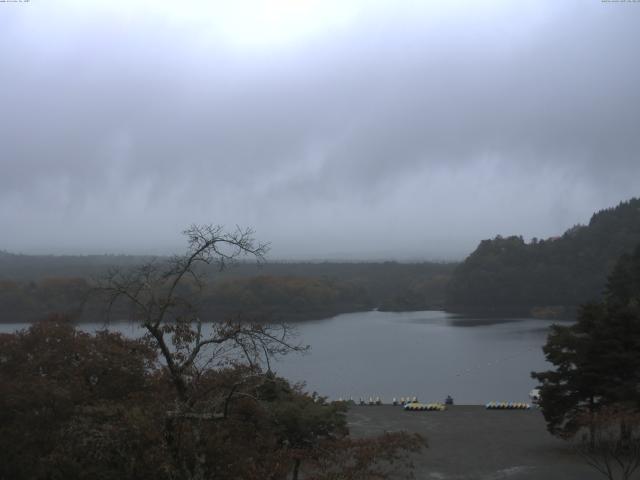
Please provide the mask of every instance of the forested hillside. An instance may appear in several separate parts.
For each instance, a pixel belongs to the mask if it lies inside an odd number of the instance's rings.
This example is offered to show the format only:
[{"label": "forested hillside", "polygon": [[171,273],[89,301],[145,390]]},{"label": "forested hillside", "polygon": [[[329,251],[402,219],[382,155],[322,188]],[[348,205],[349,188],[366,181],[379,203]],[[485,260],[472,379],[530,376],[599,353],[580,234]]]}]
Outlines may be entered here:
[{"label": "forested hillside", "polygon": [[543,240],[534,239],[528,243],[520,236],[503,237],[499,236],[492,240],[484,240],[470,256],[457,267],[447,289],[447,308],[454,310],[470,310],[489,313],[510,312],[531,313],[542,316],[562,315],[571,311],[575,306],[599,298],[604,288],[607,277],[616,261],[622,254],[629,253],[640,243],[640,199],[634,198],[615,207],[599,211],[593,215],[587,226],[578,225],[566,231],[562,236]]},{"label": "forested hillside", "polygon": [[[327,317],[340,313],[379,308],[383,310],[416,310],[443,307],[446,285],[456,264],[428,263],[405,264],[393,262],[359,263],[310,262],[306,263],[274,262],[257,267],[254,263],[239,263],[221,271],[215,268],[210,269],[211,286],[199,295],[199,301],[210,318],[219,318],[237,314],[274,319],[301,320]],[[149,262],[151,257],[129,256],[40,256],[18,255],[0,251],[0,322],[25,322],[42,318],[50,314],[63,312],[81,321],[98,321],[104,318],[105,304],[91,297],[85,302],[94,282],[113,268],[126,269],[134,265]],[[126,312],[115,310],[114,314],[120,319]],[[160,263],[168,259],[162,257],[155,260]]]},{"label": "forested hillside", "polygon": [[[419,310],[445,307],[449,310],[491,314],[517,314],[541,316],[561,316],[570,314],[575,306],[599,298],[615,261],[623,254],[631,252],[640,242],[640,199],[632,199],[615,207],[594,213],[588,225],[575,225],[561,236],[527,242],[520,236],[501,237],[482,241],[474,252],[461,264],[425,263],[272,262],[258,267],[252,263],[240,263],[222,271],[211,268],[212,287],[201,293],[200,302],[212,319],[241,313],[248,316],[298,320],[327,317],[339,313],[377,308],[384,310]],[[133,265],[150,261],[152,257],[132,256],[39,256],[17,255],[0,251],[0,322],[32,321],[54,312],[64,312],[84,321],[95,321],[104,316],[104,306],[99,302],[83,303],[95,280],[113,268],[127,269]],[[156,262],[164,262],[167,258],[159,257]]]}]

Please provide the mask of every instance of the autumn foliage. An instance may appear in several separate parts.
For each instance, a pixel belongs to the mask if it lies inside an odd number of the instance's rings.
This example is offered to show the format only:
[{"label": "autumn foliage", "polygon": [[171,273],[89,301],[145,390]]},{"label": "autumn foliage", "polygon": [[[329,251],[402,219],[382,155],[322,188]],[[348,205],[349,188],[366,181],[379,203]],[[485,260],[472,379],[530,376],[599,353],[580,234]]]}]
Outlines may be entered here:
[{"label": "autumn foliage", "polygon": [[246,366],[206,369],[190,380],[188,402],[180,398],[153,345],[147,339],[133,340],[107,330],[91,334],[80,331],[63,318],[54,316],[17,333],[0,335],[0,480],[47,479],[268,479],[304,478],[309,479],[358,479],[407,478],[410,474],[410,454],[423,447],[423,439],[402,432],[371,439],[353,439],[348,434],[344,404],[327,402],[274,375]]}]

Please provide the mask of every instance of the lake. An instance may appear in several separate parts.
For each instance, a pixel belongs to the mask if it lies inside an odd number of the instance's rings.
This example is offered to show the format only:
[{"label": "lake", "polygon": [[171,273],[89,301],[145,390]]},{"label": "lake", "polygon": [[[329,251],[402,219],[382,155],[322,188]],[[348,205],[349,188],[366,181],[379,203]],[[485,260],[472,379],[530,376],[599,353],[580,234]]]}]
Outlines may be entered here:
[{"label": "lake", "polygon": [[[459,404],[483,404],[489,401],[528,401],[528,392],[537,385],[530,377],[530,371],[549,369],[541,349],[552,321],[523,318],[483,319],[461,316],[438,311],[404,312],[398,313],[372,311],[339,315],[333,318],[296,324],[300,341],[311,346],[310,353],[290,355],[272,364],[272,368],[281,375],[294,381],[306,381],[308,391],[315,391],[332,399],[381,397],[384,402],[390,402],[393,397],[417,396],[422,402],[441,401],[449,394]],[[128,324],[114,324],[110,327],[132,337],[140,331]],[[25,325],[0,324],[0,331],[9,332]],[[83,324],[81,328],[89,331],[102,328],[101,324]]]}]

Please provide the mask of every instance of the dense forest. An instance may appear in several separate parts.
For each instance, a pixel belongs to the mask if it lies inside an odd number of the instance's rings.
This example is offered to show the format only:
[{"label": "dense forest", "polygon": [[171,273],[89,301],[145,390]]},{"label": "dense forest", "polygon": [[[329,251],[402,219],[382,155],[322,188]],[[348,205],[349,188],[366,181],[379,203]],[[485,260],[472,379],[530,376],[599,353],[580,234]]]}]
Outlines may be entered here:
[{"label": "dense forest", "polygon": [[[559,237],[526,241],[521,236],[497,237],[492,240],[483,240],[472,254],[461,264],[426,262],[422,263],[270,262],[258,266],[250,262],[239,262],[221,271],[212,265],[207,273],[211,281],[207,289],[198,292],[200,307],[213,320],[238,314],[255,319],[298,320],[323,318],[340,313],[373,309],[396,311],[446,308],[451,311],[464,311],[487,315],[516,314],[549,317],[571,315],[577,305],[599,298],[615,260],[640,244],[640,199],[632,199],[594,214],[588,225],[576,225]],[[0,322],[26,322],[36,320],[54,312],[63,312],[80,321],[95,321],[104,319],[104,302],[90,295],[97,280],[114,269],[123,270],[152,261],[161,264],[170,259],[162,257],[98,255],[86,256],[33,256],[0,252]],[[122,318],[127,313],[116,309],[115,314]]]},{"label": "dense forest", "polygon": [[[230,266],[221,271],[212,266],[208,273],[212,283],[204,291],[198,292],[201,309],[211,318],[219,319],[230,315],[241,314],[246,317],[276,320],[299,320],[323,318],[341,313],[378,308],[382,310],[416,310],[443,307],[447,282],[456,264],[426,263],[405,264],[394,262],[368,263],[340,263],[328,262],[310,263],[271,262],[258,266],[254,263],[242,262]],[[26,322],[38,319],[55,312],[63,312],[81,321],[93,321],[105,319],[104,302],[90,294],[96,281],[113,269],[125,270],[135,265],[151,261],[152,257],[99,255],[91,256],[40,256],[18,255],[0,251],[0,322]],[[121,316],[128,312],[116,310],[113,314]],[[154,261],[161,263],[168,259],[160,257]]]},{"label": "dense forest", "polygon": [[447,289],[447,309],[486,313],[517,312],[539,316],[569,315],[577,305],[598,299],[604,290],[606,279],[617,259],[623,254],[631,252],[640,242],[640,199],[634,198],[615,207],[599,211],[592,216],[588,225],[576,225],[561,236],[543,240],[534,238],[528,243],[520,236],[503,237],[499,236],[492,240],[484,240],[470,256],[456,268]]}]

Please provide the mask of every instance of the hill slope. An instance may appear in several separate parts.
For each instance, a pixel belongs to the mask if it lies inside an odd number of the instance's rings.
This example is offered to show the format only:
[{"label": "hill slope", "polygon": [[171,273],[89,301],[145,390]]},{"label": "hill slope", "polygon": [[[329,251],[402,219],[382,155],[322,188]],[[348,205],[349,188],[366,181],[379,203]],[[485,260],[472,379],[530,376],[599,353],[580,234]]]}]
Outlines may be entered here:
[{"label": "hill slope", "polygon": [[562,314],[582,303],[599,298],[604,288],[607,276],[618,258],[625,253],[630,253],[640,242],[640,199],[634,198],[615,207],[596,212],[587,226],[578,225],[568,230],[560,237],[526,243],[522,237],[497,237],[492,240],[484,240],[470,256],[456,268],[447,290],[447,307],[452,310],[461,310],[490,313],[515,312],[545,315]]}]

